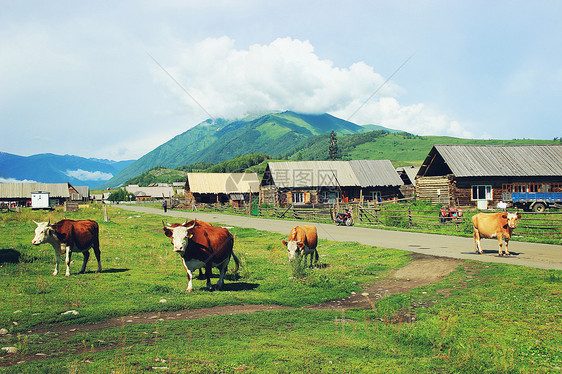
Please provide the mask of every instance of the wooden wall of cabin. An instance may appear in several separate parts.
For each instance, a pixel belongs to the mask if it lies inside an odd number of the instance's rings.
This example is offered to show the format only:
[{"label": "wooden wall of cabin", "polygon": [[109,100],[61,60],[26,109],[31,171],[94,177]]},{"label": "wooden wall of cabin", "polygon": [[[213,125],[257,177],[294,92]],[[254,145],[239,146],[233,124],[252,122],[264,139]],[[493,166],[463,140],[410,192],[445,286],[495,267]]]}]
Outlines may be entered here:
[{"label": "wooden wall of cabin", "polygon": [[441,203],[451,205],[455,205],[455,196],[451,192],[455,192],[451,187],[453,180],[453,175],[448,175],[446,176],[439,176],[421,177],[416,180],[416,198],[419,200],[427,200],[433,203]]}]

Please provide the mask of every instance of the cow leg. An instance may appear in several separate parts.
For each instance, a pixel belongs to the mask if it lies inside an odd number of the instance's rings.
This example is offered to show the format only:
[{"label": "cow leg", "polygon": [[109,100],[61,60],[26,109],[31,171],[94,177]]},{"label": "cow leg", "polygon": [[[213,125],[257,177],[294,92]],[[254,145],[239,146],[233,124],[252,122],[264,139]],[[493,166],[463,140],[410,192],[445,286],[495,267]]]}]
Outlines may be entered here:
[{"label": "cow leg", "polygon": [[101,253],[99,247],[99,241],[98,241],[93,244],[93,248],[96,259],[98,263],[98,268],[97,272],[100,273],[102,272],[101,259]]},{"label": "cow leg", "polygon": [[229,258],[224,261],[224,262],[219,268],[220,273],[219,274],[219,279],[217,283],[217,289],[220,290],[221,290],[224,284],[224,279],[226,272],[228,268],[228,264],[230,260],[230,256]]},{"label": "cow leg", "polygon": [[65,276],[70,276],[70,269],[69,267],[71,259],[71,247],[64,244],[61,244],[61,250],[63,245],[64,247],[65,245],[66,257],[66,262],[65,260],[66,266],[66,271]]},{"label": "cow leg", "polygon": [[58,274],[59,265],[60,261],[61,253],[61,247],[53,244],[53,245],[55,252],[55,267],[54,271],[52,275],[55,276]]},{"label": "cow leg", "polygon": [[[210,262],[205,266],[205,274],[207,283],[206,284],[207,289],[212,290],[211,278],[212,272],[212,266]],[[200,273],[202,270],[204,268],[200,268]]]},{"label": "cow leg", "polygon": [[508,247],[509,239],[507,238],[505,238],[505,249],[506,255],[510,255],[510,253],[508,249]]},{"label": "cow leg", "polygon": [[193,292],[193,287],[192,283],[193,275],[191,271],[188,267],[186,263],[184,258],[182,256],[182,261],[188,277],[188,285],[186,291],[187,292]]},{"label": "cow leg", "polygon": [[84,256],[82,267],[79,273],[80,274],[84,274],[85,272],[86,266],[90,256],[89,250],[87,250],[83,252],[83,256]]},{"label": "cow leg", "polygon": [[502,237],[501,235],[498,235],[499,249],[499,256],[503,256],[502,247],[503,244]]},{"label": "cow leg", "polygon": [[473,233],[474,242],[475,244],[476,252],[480,254],[483,254],[483,252],[481,248],[480,237],[478,230],[475,229]]}]

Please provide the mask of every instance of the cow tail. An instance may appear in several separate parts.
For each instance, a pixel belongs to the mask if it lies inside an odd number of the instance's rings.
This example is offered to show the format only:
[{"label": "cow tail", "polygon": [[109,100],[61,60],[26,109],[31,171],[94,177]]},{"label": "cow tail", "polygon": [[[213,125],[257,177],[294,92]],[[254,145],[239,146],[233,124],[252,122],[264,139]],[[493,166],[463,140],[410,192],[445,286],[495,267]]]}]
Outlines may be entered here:
[{"label": "cow tail", "polygon": [[235,269],[233,270],[235,274],[236,273],[237,273],[239,269],[240,262],[236,255],[232,251],[231,255],[234,260],[235,264]]}]

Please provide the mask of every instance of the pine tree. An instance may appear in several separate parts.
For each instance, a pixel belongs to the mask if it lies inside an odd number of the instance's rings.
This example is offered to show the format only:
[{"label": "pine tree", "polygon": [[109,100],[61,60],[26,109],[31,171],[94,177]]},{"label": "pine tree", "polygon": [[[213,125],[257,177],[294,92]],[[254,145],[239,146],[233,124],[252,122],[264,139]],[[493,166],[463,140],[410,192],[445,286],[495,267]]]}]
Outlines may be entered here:
[{"label": "pine tree", "polygon": [[336,132],[332,130],[330,134],[329,156],[332,160],[336,160],[338,157],[338,152],[337,137]]}]

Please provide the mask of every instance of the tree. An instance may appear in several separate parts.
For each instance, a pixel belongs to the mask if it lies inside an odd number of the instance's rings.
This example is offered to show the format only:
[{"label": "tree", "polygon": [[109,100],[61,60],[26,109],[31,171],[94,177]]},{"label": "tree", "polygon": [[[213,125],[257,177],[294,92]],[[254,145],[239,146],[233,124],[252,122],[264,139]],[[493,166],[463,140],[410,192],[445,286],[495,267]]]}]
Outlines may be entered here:
[{"label": "tree", "polygon": [[338,153],[337,136],[334,130],[332,130],[330,134],[329,154],[330,160],[335,160],[340,157],[338,157]]}]

